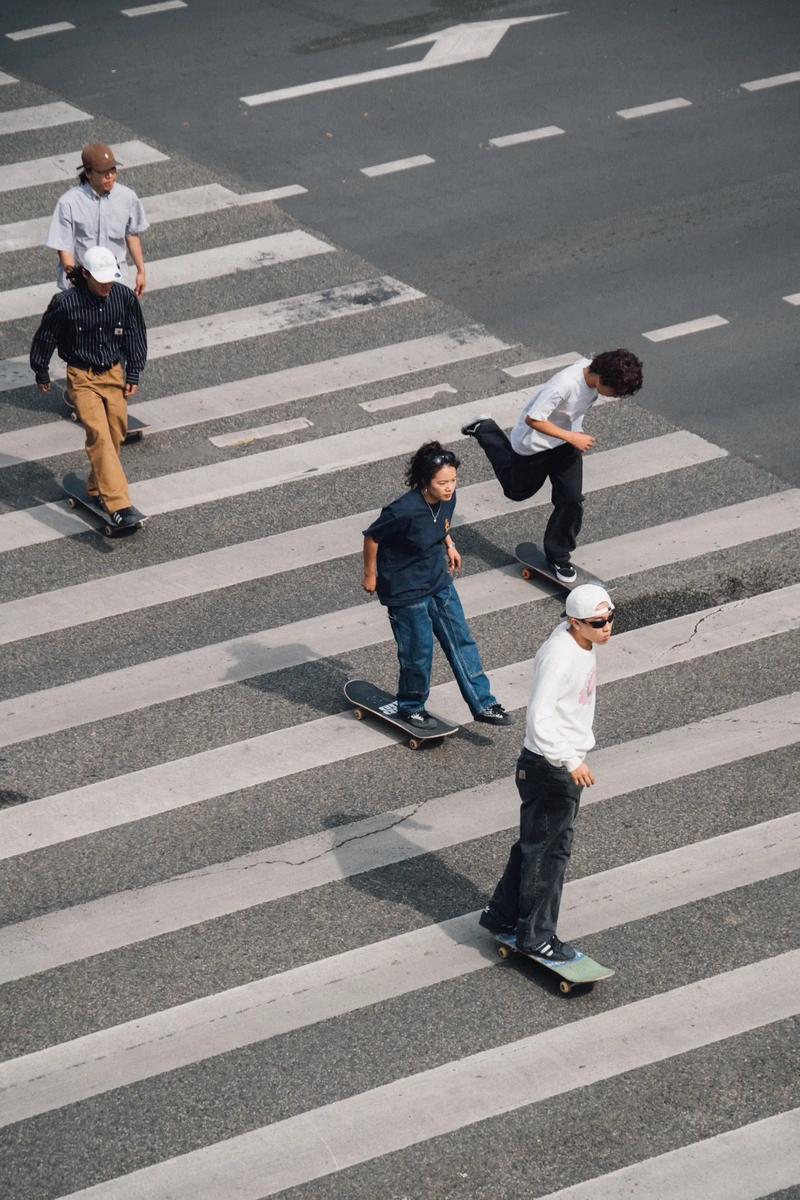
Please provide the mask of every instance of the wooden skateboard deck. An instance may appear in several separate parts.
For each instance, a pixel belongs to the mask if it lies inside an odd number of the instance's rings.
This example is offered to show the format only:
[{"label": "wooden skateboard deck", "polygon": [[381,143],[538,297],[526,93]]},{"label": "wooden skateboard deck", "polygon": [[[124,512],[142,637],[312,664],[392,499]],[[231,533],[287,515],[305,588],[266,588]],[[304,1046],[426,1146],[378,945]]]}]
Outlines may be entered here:
[{"label": "wooden skateboard deck", "polygon": [[492,935],[499,944],[498,955],[505,959],[515,953],[527,958],[560,977],[559,989],[564,994],[571,992],[574,986],[592,985],[597,981],[612,977],[615,973],[614,969],[606,967],[579,951],[577,958],[565,963],[552,963],[517,949],[516,934],[497,933]]},{"label": "wooden skateboard deck", "polygon": [[[68,473],[62,481],[62,487],[68,498],[67,502],[72,509],[80,508],[90,513],[101,522],[101,532],[108,537],[121,537],[128,536],[142,527],[148,518],[134,507],[133,512],[139,519],[137,525],[122,529],[117,528],[109,522],[108,514],[97,498],[88,495],[86,488],[86,480],[74,473]],[[96,528],[92,522],[91,528]]]},{"label": "wooden skateboard deck", "polygon": [[436,723],[429,728],[419,729],[397,714],[395,696],[365,680],[348,680],[344,687],[344,694],[353,707],[354,716],[360,720],[368,713],[379,718],[400,729],[409,736],[408,744],[410,748],[416,750],[426,741],[439,739],[449,736],[457,731],[459,727],[446,722],[430,713]]},{"label": "wooden skateboard deck", "polygon": [[[128,430],[123,444],[127,445],[141,441],[145,433],[150,427],[135,416],[128,414]],[[75,423],[81,423],[76,409],[69,399],[67,393],[63,391],[63,399],[64,403],[63,416]]]},{"label": "wooden skateboard deck", "polygon": [[559,587],[569,591],[582,584],[595,584],[605,588],[605,583],[601,580],[587,572],[575,564],[576,578],[574,582],[570,583],[563,582],[556,577],[554,570],[542,550],[533,543],[524,542],[517,545],[515,549],[515,556],[523,567],[522,576],[526,579],[531,579],[534,575],[538,575],[554,583]]}]

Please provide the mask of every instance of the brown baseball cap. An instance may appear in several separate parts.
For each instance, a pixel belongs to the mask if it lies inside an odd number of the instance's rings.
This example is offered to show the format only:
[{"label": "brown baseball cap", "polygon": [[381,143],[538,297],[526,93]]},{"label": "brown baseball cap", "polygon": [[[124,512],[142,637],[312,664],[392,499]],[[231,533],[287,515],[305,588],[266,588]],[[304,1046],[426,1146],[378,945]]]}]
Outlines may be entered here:
[{"label": "brown baseball cap", "polygon": [[82,169],[103,172],[119,165],[111,148],[105,144],[95,143],[84,147],[81,154],[82,166],[78,170]]}]

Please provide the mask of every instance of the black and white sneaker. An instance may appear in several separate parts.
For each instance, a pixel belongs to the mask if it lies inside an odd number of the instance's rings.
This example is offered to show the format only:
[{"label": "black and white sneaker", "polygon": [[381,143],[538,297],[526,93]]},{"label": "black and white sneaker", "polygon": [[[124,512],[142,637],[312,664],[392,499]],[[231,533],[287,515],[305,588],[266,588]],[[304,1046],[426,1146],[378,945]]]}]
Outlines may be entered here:
[{"label": "black and white sneaker", "polygon": [[571,584],[575,582],[577,578],[576,570],[569,560],[563,560],[559,561],[553,561],[550,563],[558,581],[564,584]]},{"label": "black and white sneaker", "polygon": [[498,726],[508,726],[513,724],[513,719],[500,703],[496,703],[476,714],[474,720]]},{"label": "black and white sneaker", "polygon": [[461,427],[461,433],[465,436],[475,436],[482,422],[485,420],[491,419],[486,414],[482,414],[476,418]]},{"label": "black and white sneaker", "polygon": [[562,942],[553,934],[550,938],[534,947],[519,947],[524,952],[546,963],[562,963],[571,961],[578,957],[578,951],[568,943]]},{"label": "black and white sneaker", "polygon": [[107,512],[108,522],[118,529],[124,529],[133,527],[138,523],[137,519],[134,515],[132,508],[127,507],[111,512]]},{"label": "black and white sneaker", "polygon": [[479,924],[484,928],[494,934],[501,934],[514,935],[516,932],[516,924],[505,921],[495,908],[491,904],[486,906],[479,916]]},{"label": "black and white sneaker", "polygon": [[408,715],[405,719],[413,726],[422,729],[428,729],[434,727],[436,722],[425,709],[421,709]]}]

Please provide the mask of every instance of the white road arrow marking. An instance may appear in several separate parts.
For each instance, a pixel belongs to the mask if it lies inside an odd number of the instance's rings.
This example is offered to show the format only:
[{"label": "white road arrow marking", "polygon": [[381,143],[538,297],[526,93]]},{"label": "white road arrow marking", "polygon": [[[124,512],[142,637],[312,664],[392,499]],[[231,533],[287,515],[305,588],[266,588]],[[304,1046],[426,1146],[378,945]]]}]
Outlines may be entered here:
[{"label": "white road arrow marking", "polygon": [[243,97],[242,101],[251,107],[316,93],[439,68],[465,62],[479,60],[490,56],[511,26],[567,15],[566,11],[526,17],[477,22],[452,26],[440,31],[389,47],[391,50],[432,43],[431,48],[421,61],[332,78]]}]

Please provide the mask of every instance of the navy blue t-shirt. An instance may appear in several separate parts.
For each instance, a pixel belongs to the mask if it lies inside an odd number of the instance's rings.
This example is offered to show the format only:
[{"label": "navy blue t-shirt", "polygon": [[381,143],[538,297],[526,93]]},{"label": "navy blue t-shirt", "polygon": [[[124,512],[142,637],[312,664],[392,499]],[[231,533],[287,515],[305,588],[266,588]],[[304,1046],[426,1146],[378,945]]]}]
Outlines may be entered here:
[{"label": "navy blue t-shirt", "polygon": [[364,531],[364,536],[378,542],[378,597],[382,604],[391,607],[407,606],[435,594],[448,586],[451,580],[443,544],[450,530],[456,499],[455,492],[451,499],[432,506],[428,504],[418,489],[413,489],[383,508],[378,518]]}]

